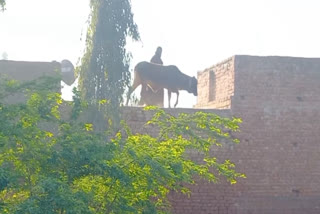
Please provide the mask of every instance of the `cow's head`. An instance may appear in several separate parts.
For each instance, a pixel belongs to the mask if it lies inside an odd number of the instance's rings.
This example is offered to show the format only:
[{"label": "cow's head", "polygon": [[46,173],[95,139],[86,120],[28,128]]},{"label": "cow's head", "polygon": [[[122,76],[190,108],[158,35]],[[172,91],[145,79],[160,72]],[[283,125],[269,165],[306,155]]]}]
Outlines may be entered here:
[{"label": "cow's head", "polygon": [[195,77],[191,77],[193,78],[190,78],[189,83],[189,88],[188,92],[191,93],[192,93],[196,96],[198,95],[197,92],[197,79]]}]

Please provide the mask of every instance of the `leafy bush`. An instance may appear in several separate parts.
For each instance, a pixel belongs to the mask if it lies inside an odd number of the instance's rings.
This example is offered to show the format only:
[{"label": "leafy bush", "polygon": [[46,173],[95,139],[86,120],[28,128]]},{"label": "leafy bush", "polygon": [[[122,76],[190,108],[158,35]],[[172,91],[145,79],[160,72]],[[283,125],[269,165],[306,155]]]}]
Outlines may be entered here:
[{"label": "leafy bush", "polygon": [[[214,157],[210,157],[210,150],[216,146],[222,146],[221,141],[238,141],[230,137],[229,131],[237,131],[240,120],[236,118],[228,119],[212,114],[200,112],[193,114],[184,114],[174,117],[155,107],[149,107],[145,110],[154,111],[154,116],[147,124],[159,129],[159,136],[153,137],[145,133],[137,134],[132,134],[129,127],[123,122],[121,128],[115,132],[111,130],[97,131],[95,123],[89,123],[79,118],[86,113],[88,106],[83,104],[79,97],[74,100],[71,119],[61,118],[60,110],[68,106],[62,102],[60,95],[52,91],[49,85],[55,86],[54,81],[41,79],[29,84],[19,84],[15,82],[0,82],[0,213],[22,213],[26,214],[59,213],[163,213],[171,212],[167,196],[170,191],[179,191],[183,193],[190,193],[184,184],[194,184],[196,175],[213,182],[217,182],[217,175],[213,173],[211,169],[226,177],[231,183],[235,183],[237,178],[245,176],[234,171],[234,164],[227,160],[220,162]],[[11,104],[5,102],[6,98],[16,93],[23,93],[27,98],[26,102]],[[199,162],[192,161],[189,154],[195,150],[203,155],[203,160]],[[108,102],[100,102],[100,105],[107,105]],[[104,109],[98,106],[95,111]]]}]

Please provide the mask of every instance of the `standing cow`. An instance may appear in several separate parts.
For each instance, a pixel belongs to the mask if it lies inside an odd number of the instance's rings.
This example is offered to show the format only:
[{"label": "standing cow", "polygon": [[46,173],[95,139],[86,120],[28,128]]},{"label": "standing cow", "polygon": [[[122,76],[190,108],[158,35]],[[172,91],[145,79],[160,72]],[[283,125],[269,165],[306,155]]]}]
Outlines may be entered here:
[{"label": "standing cow", "polygon": [[126,105],[128,105],[131,93],[140,85],[142,85],[142,88],[149,86],[154,93],[161,89],[166,88],[168,91],[168,103],[170,109],[170,104],[171,94],[172,92],[177,94],[177,98],[174,107],[176,107],[178,103],[179,95],[179,90],[185,90],[197,96],[197,80],[195,77],[191,77],[187,75],[182,73],[177,67],[173,65],[165,66],[155,64],[144,61],[139,63],[135,66],[134,73],[134,80],[133,84],[128,93]]}]

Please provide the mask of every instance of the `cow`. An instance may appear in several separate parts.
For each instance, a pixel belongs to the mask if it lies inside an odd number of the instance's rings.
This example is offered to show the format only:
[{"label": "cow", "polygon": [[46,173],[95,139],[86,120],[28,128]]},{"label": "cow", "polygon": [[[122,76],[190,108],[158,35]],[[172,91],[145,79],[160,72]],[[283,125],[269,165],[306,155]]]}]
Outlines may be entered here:
[{"label": "cow", "polygon": [[177,98],[174,107],[176,107],[178,103],[179,95],[179,90],[185,90],[197,96],[197,80],[195,77],[191,77],[181,72],[176,66],[172,65],[165,66],[144,61],[137,64],[134,69],[134,79],[132,87],[129,90],[127,98],[126,105],[128,105],[131,93],[140,85],[143,87],[149,86],[154,92],[156,92],[161,89],[166,88],[168,92],[168,102],[169,108],[171,108],[170,104],[171,94],[172,92],[177,94]]}]

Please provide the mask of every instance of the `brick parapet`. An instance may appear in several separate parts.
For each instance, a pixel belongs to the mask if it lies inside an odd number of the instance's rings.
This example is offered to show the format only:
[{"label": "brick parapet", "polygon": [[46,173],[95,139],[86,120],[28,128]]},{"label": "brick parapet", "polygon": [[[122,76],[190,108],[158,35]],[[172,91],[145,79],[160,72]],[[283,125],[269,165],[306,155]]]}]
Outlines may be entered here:
[{"label": "brick parapet", "polygon": [[197,103],[195,107],[198,108],[202,108],[227,109],[231,108],[231,98],[234,93],[234,56],[226,60],[206,69],[202,72],[198,72],[198,99]]}]

